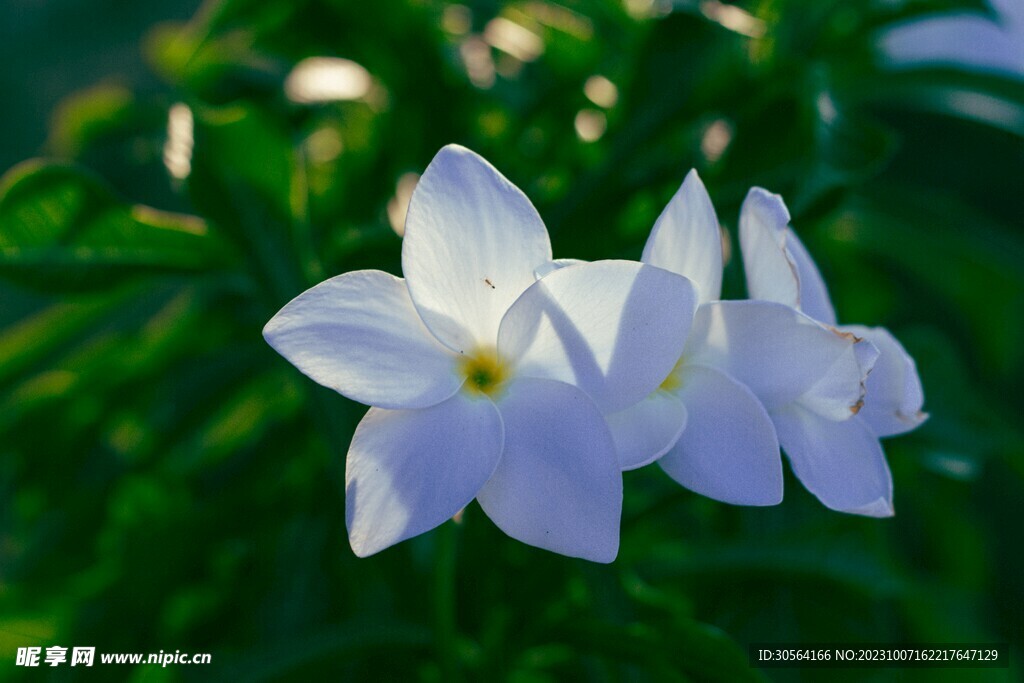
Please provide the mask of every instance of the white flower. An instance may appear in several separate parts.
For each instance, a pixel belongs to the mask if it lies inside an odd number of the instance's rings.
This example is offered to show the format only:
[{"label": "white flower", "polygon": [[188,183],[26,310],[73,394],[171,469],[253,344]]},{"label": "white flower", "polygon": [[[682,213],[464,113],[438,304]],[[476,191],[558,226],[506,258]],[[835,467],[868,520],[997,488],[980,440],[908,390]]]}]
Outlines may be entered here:
[{"label": "white flower", "polygon": [[[698,287],[700,303],[683,353],[657,391],[627,409],[606,414],[624,469],[634,469],[656,460],[671,477],[689,489],[724,502],[748,505],[774,505],[783,497],[783,475],[778,443],[770,412],[790,406],[802,406],[837,419],[847,419],[861,398],[864,373],[857,358],[863,353],[851,338],[833,334],[793,308],[769,302],[719,301],[723,266],[719,224],[711,201],[697,173],[691,172],[656,222],[643,254],[643,262],[689,277]],[[564,259],[546,264],[536,273],[542,276],[561,267],[570,272],[579,261]]]},{"label": "white flower", "polygon": [[830,329],[871,342],[880,353],[866,382],[865,403],[853,419],[836,423],[799,408],[780,411],[773,415],[780,442],[788,454],[797,477],[827,506],[841,511],[873,516],[892,516],[892,478],[878,439],[912,430],[927,418],[921,411],[924,397],[914,361],[888,330],[854,325],[839,326],[824,282],[808,252],[789,225],[790,215],[781,197],[759,188],[751,189],[741,210],[740,239],[750,298],[776,301],[802,311]]},{"label": "white flower", "polygon": [[690,172],[655,224],[644,250],[642,261],[690,277],[698,287],[699,305],[683,355],[655,398],[660,401],[672,397],[686,405],[688,423],[677,443],[657,462],[672,478],[693,491],[726,502],[750,505],[772,505],[782,500],[783,484],[780,453],[773,418],[779,410],[804,410],[839,420],[849,418],[862,395],[864,350],[850,338],[831,333],[790,307],[760,301],[720,301],[723,264],[719,223],[706,189],[695,171]]},{"label": "white flower", "polygon": [[622,485],[615,448],[601,412],[624,408],[651,392],[670,371],[683,346],[693,315],[695,292],[687,279],[642,264],[616,261],[595,262],[535,280],[534,269],[552,259],[546,227],[527,198],[483,159],[462,147],[448,146],[441,150],[423,174],[409,205],[402,254],[405,280],[377,271],[350,272],[319,284],[285,306],[265,327],[266,340],[306,375],[352,399],[372,406],[357,428],[348,454],[346,478],[347,522],[352,549],[362,557],[438,526],[476,498],[487,515],[508,535],[527,543],[567,555],[608,562],[617,554]]}]

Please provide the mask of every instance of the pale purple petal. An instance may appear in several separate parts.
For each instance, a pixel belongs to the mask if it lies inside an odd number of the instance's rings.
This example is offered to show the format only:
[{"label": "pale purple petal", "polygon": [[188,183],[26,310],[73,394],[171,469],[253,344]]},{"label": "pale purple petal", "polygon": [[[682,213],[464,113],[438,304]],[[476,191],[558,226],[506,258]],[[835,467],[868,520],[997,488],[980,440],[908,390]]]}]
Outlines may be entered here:
[{"label": "pale purple petal", "polygon": [[681,401],[670,393],[658,390],[632,406],[606,416],[617,451],[621,468],[627,470],[638,468],[654,461],[665,453],[675,444],[687,423],[687,412]]},{"label": "pale purple petal", "polygon": [[455,355],[435,339],[424,325],[413,306],[403,280],[379,271],[356,271],[332,278],[304,292],[287,304],[265,326],[263,334],[270,345],[311,379],[361,403],[388,408],[422,408],[444,401],[458,390],[462,383],[455,371]]},{"label": "pale purple petal", "polygon": [[[835,328],[826,328],[832,333],[846,337],[852,342],[844,354],[837,358],[830,370],[811,388],[800,397],[797,402],[809,410],[827,419],[839,421],[846,420],[862,410],[867,378],[879,354],[878,349],[870,342],[839,331]],[[850,405],[852,382],[846,382],[855,375],[858,377],[859,386],[857,390],[858,400]]]},{"label": "pale purple petal", "polygon": [[346,472],[346,520],[352,549],[360,557],[371,555],[394,544],[432,529],[450,518],[469,503],[492,474],[499,460],[503,443],[503,428],[501,418],[493,403],[483,398],[470,398],[460,393],[441,404],[421,410],[387,410],[371,408],[357,428],[348,454]]},{"label": "pale purple petal", "polygon": [[879,442],[862,419],[856,418],[841,422],[834,422],[816,415],[797,405],[771,413],[780,442],[791,462],[794,472],[808,490],[829,508],[839,511],[874,517],[893,516],[892,498],[893,486],[891,474]]},{"label": "pale purple petal", "polygon": [[535,283],[509,310],[500,328],[498,351],[516,365],[519,375],[559,380],[579,387],[588,393],[606,414],[632,406],[656,389],[673,368],[681,353],[692,320],[696,297],[692,283],[685,278],[656,267],[629,261],[599,261],[556,270]]},{"label": "pale purple petal", "polygon": [[718,369],[748,387],[769,411],[798,400],[804,401],[814,410],[833,415],[833,419],[848,419],[858,407],[864,392],[864,373],[852,335],[843,335],[825,327],[790,307],[771,301],[716,301],[698,308],[684,354],[685,361]]},{"label": "pale purple petal", "polygon": [[785,245],[788,250],[792,261],[796,266],[798,274],[800,293],[800,309],[809,316],[824,324],[832,326],[836,325],[836,315],[824,280],[809,253],[791,228],[787,228],[785,232]]},{"label": "pale purple petal", "polygon": [[681,186],[658,218],[645,246],[642,259],[646,263],[663,268],[690,278],[696,284],[700,304],[719,299],[721,295],[723,260],[720,227],[712,202],[703,183],[695,170],[691,170]]},{"label": "pale purple petal", "polygon": [[783,498],[783,474],[778,442],[771,420],[760,402],[748,388],[719,371],[701,366],[685,365],[680,372],[681,387],[676,392],[688,410],[688,424],[674,447],[657,462],[676,481],[691,490],[716,500],[739,505],[776,505]]},{"label": "pale purple petal", "polygon": [[1024,4],[1017,0],[993,0],[991,4],[1000,16],[998,23],[986,17],[962,13],[943,14],[903,24],[885,33],[881,40],[881,48],[893,65],[900,66],[917,66],[929,64],[945,64],[986,71],[993,71],[1024,78]]},{"label": "pale purple petal", "polygon": [[881,352],[867,379],[865,401],[859,415],[870,427],[876,436],[882,437],[895,435],[911,431],[927,419],[927,414],[921,411],[924,399],[921,382],[913,359],[899,342],[886,329],[851,325],[840,328],[872,342]]},{"label": "pale purple petal", "polygon": [[413,302],[427,326],[444,343],[457,352],[468,352],[478,347],[494,346],[500,321],[506,310],[535,279],[533,270],[552,259],[551,248],[545,225],[526,196],[479,155],[454,144],[440,150],[419,180],[408,208],[402,255],[404,271]]},{"label": "pale purple petal", "polygon": [[600,411],[580,389],[556,381],[525,378],[514,381],[498,404],[505,426],[505,446],[500,465],[478,495],[478,500],[486,513],[506,534],[522,542],[569,556],[607,563],[617,556],[622,499],[622,479],[611,436]]},{"label": "pale purple petal", "polygon": [[800,286],[797,266],[792,255],[786,248],[786,233],[791,216],[781,196],[756,187],[750,190],[742,205],[740,219],[739,236],[749,298],[776,302],[800,309]]}]

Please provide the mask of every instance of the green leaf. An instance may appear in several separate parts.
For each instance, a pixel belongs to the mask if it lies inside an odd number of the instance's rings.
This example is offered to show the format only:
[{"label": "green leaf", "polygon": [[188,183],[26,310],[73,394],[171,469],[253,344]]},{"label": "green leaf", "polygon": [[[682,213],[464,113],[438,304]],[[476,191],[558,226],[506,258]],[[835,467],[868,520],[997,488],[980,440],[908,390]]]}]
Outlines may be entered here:
[{"label": "green leaf", "polygon": [[887,24],[931,17],[943,14],[960,13],[969,13],[992,18],[997,16],[988,0],[876,0],[871,12],[867,14],[863,28],[877,27]]},{"label": "green leaf", "polygon": [[202,99],[214,102],[227,102],[244,95],[259,92],[265,94],[273,92],[284,78],[288,66],[285,62],[254,52],[251,35],[243,31],[236,31],[214,36],[198,31],[189,30],[177,25],[157,26],[148,36],[144,45],[146,57],[158,74],[176,87],[196,94]]},{"label": "green leaf", "polygon": [[615,660],[634,662],[657,674],[659,680],[687,680],[687,675],[702,681],[763,681],[763,677],[759,671],[750,667],[747,655],[737,643],[717,628],[691,620],[681,619],[664,628],[654,628],[645,624],[635,623],[624,626],[593,620],[582,620],[566,626],[557,635],[580,651]]},{"label": "green leaf", "polygon": [[242,680],[259,681],[277,680],[298,674],[305,667],[323,660],[335,662],[352,662],[367,658],[376,653],[385,652],[392,657],[408,657],[427,649],[431,642],[431,633],[418,625],[370,616],[358,618],[328,627],[318,628],[315,632],[302,634],[273,646],[227,656],[228,663],[220,673],[228,672]]},{"label": "green leaf", "polygon": [[850,95],[867,104],[874,104],[900,110],[929,112],[980,123],[1024,137],[1024,90],[1017,81],[994,74],[979,74],[948,67],[922,67],[895,73],[871,74],[851,89]]},{"label": "green leaf", "polygon": [[302,405],[304,398],[292,372],[275,370],[258,376],[229,396],[209,420],[197,433],[191,434],[176,449],[181,452],[175,455],[175,466],[184,469],[198,469],[223,460],[248,446],[258,444],[267,432],[279,423],[291,418]]},{"label": "green leaf", "polygon": [[287,132],[279,121],[262,110],[243,104],[225,107],[200,107],[196,109],[195,150],[193,158],[193,175],[189,180],[190,191],[197,206],[215,220],[219,220],[220,212],[227,201],[226,197],[209,197],[210,192],[224,191],[221,185],[231,184],[244,188],[244,192],[259,195],[282,221],[289,219],[292,213],[292,146]]},{"label": "green leaf", "polygon": [[952,197],[942,197],[894,184],[890,185],[852,203],[852,209],[837,215],[831,229],[853,248],[862,250],[877,262],[886,263],[917,286],[926,286],[931,301],[937,302],[935,318],[943,320],[954,312],[953,319],[947,325],[968,323],[977,362],[992,373],[1017,372],[1022,366],[1018,340],[1024,332],[1024,323],[1019,316],[1009,316],[1005,314],[1024,294],[1024,276],[1019,265],[1024,255],[1024,244],[1013,231],[987,219],[985,213]]},{"label": "green leaf", "polygon": [[72,166],[31,161],[12,169],[0,182],[0,275],[40,289],[61,292],[109,287],[144,274],[192,273],[224,268],[232,262],[223,242],[210,232],[204,221],[193,217],[162,212],[142,205],[130,206],[119,202],[105,186],[88,174]]},{"label": "green leaf", "polygon": [[[809,540],[773,539],[769,541],[746,540],[742,543],[716,542],[686,546],[673,542],[661,543],[646,549],[645,573],[654,583],[704,578],[725,581],[753,577],[775,581],[811,581],[827,583],[834,590],[849,591],[861,598],[884,599],[904,596],[909,587],[907,581],[887,559],[867,554],[862,546],[851,542],[824,540],[820,537]],[[828,561],[822,561],[823,547],[828,549]]]},{"label": "green leaf", "polygon": [[71,95],[60,104],[53,115],[49,145],[58,155],[70,157],[76,156],[95,139],[117,133],[134,116],[133,108],[137,106],[133,92],[122,86],[113,84],[100,84]]},{"label": "green leaf", "polygon": [[101,297],[59,302],[0,330],[0,384],[7,382],[13,377],[45,359],[47,355],[64,344],[80,335],[111,309],[124,304],[123,297]]},{"label": "green leaf", "polygon": [[197,109],[194,152],[188,188],[192,203],[231,240],[244,256],[255,280],[262,282],[268,289],[275,305],[281,305],[315,282],[304,278],[298,253],[303,250],[311,261],[305,225],[296,226],[293,219],[292,148],[286,132],[278,121],[255,107],[240,104],[223,108],[203,107]]}]

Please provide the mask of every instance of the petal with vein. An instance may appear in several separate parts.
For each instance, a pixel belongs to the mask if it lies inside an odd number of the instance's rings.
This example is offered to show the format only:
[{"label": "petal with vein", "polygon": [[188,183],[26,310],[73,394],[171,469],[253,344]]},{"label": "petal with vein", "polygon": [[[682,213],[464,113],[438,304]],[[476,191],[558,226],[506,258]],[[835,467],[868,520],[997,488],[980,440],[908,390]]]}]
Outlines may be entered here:
[{"label": "petal with vein", "polygon": [[540,279],[554,271],[566,267],[583,264],[588,262],[577,259],[566,258],[564,259],[556,259],[545,263],[535,269],[534,274],[536,279]]},{"label": "petal with vein", "polygon": [[535,279],[533,270],[552,259],[549,237],[543,222],[526,196],[479,155],[456,145],[446,146],[436,155],[417,184],[408,209],[402,253],[403,269],[413,301],[428,328],[444,343],[457,352],[471,351],[478,346],[494,346],[500,321],[506,310]]},{"label": "petal with vein", "polygon": [[503,446],[503,429],[500,414],[488,399],[475,399],[459,394],[441,404],[421,410],[388,410],[371,408],[356,429],[348,455],[346,471],[346,518],[350,543],[357,556],[364,557],[434,528],[453,516],[470,502],[495,470]]},{"label": "petal with vein", "polygon": [[540,379],[522,378],[514,381],[498,405],[505,427],[505,447],[499,466],[477,496],[484,511],[506,534],[522,542],[569,556],[608,563],[617,556],[622,499],[622,479],[611,436],[599,410],[582,391],[564,383]]},{"label": "petal with vein", "polygon": [[455,356],[435,339],[424,325],[413,306],[403,280],[381,271],[357,271],[334,277],[304,292],[283,307],[265,326],[263,333],[268,343],[302,372],[315,381],[361,403],[387,408],[421,408],[439,403],[458,391],[462,381],[455,372]]},{"label": "petal with vein", "polygon": [[620,465],[623,470],[635,469],[653,462],[668,451],[676,442],[687,424],[687,412],[681,401],[670,393],[658,390],[632,406],[606,416],[617,451]]},{"label": "petal with vein", "polygon": [[765,506],[778,504],[783,498],[783,474],[778,442],[770,417],[760,402],[748,388],[721,372],[703,366],[685,365],[680,375],[681,386],[677,393],[687,409],[689,417],[687,427],[674,447],[657,462],[670,477],[687,488],[704,496],[732,504]]},{"label": "petal with vein", "polygon": [[795,405],[771,414],[781,444],[788,456],[797,477],[825,506],[838,511],[874,517],[887,517],[894,515],[892,504],[893,484],[891,474],[879,442],[862,419],[856,418],[842,422],[830,421]]},{"label": "petal with vein", "polygon": [[670,373],[681,353],[692,321],[696,295],[690,280],[665,270],[633,261],[599,261],[556,270],[531,286],[505,315],[499,334],[499,353],[515,362],[519,375],[559,380],[580,387],[590,395],[606,415],[629,407],[652,393]]},{"label": "petal with vein", "polygon": [[722,244],[719,223],[711,200],[703,183],[695,170],[691,170],[682,185],[659,216],[645,246],[642,259],[646,263],[663,268],[690,278],[697,287],[700,303],[720,299],[723,265]]}]

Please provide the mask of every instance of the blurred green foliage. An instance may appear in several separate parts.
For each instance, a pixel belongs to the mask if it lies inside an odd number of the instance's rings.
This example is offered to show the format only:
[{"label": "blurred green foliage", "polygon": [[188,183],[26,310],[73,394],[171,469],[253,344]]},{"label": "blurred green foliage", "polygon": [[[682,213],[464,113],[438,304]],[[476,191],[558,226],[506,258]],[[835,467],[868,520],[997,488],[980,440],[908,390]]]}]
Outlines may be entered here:
[{"label": "blurred green foliage", "polygon": [[[105,668],[105,676],[138,680],[318,680],[575,680],[1007,680],[1021,671],[772,670],[769,677],[747,666],[746,642],[1009,641],[1016,659],[1024,652],[1024,447],[1021,338],[1024,334],[1024,88],[1023,81],[944,68],[888,69],[875,50],[879,30],[950,8],[986,12],[983,0],[759,0],[739,3],[588,0],[480,0],[459,5],[433,0],[210,0],[189,22],[154,25],[139,48],[162,86],[138,89],[105,78],[61,103],[53,116],[44,157],[9,169],[0,184],[0,673],[14,676],[14,649],[28,645],[92,645],[105,652],[213,652],[212,667]],[[652,467],[628,474],[620,558],[608,567],[567,559],[508,540],[471,504],[462,520],[362,561],[349,551],[344,530],[343,457],[362,408],[310,382],[264,345],[260,328],[284,302],[327,276],[362,267],[399,272],[399,225],[411,182],[441,145],[460,142],[483,154],[532,198],[550,228],[557,257],[636,258],[658,213],[691,167],[699,168],[726,226],[734,227],[740,200],[754,183],[785,195],[796,227],[824,271],[842,321],[887,325],[917,358],[932,418],[918,432],[885,443],[895,480],[897,517],[883,522],[829,512],[789,477],[785,503],[769,510],[731,507],[689,494]],[[355,99],[297,104],[283,86],[296,63],[319,55],[353,60],[370,75]],[[744,296],[736,258],[726,268],[726,296]],[[64,678],[64,668],[28,674]]]}]

